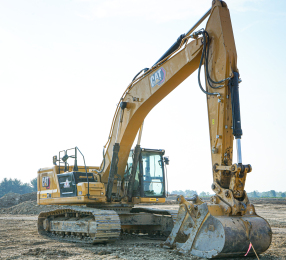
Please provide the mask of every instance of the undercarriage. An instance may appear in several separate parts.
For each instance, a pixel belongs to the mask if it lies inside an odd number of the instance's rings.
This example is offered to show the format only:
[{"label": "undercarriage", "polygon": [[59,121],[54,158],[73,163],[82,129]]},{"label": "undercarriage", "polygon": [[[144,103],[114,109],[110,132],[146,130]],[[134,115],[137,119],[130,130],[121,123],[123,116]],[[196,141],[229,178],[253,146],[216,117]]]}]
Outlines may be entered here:
[{"label": "undercarriage", "polygon": [[114,241],[119,238],[120,234],[147,234],[150,236],[162,237],[162,239],[166,239],[171,232],[173,227],[177,211],[171,211],[140,208],[123,208],[117,207],[112,210],[108,209],[99,209],[87,207],[74,206],[72,207],[68,206],[61,209],[40,213],[38,220],[38,230],[39,234],[58,239],[75,242],[96,243],[105,243]]}]

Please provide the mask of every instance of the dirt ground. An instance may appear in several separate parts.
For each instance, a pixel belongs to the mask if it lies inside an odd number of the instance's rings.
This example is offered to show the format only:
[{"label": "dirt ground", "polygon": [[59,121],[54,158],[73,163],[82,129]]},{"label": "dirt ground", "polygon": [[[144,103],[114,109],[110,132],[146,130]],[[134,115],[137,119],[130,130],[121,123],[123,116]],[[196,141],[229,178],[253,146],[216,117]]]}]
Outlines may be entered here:
[{"label": "dirt ground", "polygon": [[[138,236],[133,235],[123,236],[116,242],[104,245],[93,245],[87,244],[62,242],[42,237],[37,232],[37,212],[42,210],[41,206],[37,206],[34,200],[29,199],[9,208],[4,208],[0,209],[0,259],[26,259],[28,260],[41,259],[131,259],[137,260],[142,259],[160,260],[165,259],[171,260],[176,259],[203,259],[195,257],[178,255],[175,251],[169,249],[161,248],[160,245],[163,242],[159,240],[152,240],[144,235]],[[272,243],[267,252],[259,256],[260,259],[286,259],[286,200],[270,200],[266,199],[253,201],[256,207],[257,213],[269,221],[273,232],[273,238]],[[167,205],[147,206],[168,209],[177,209],[179,205],[173,204]],[[245,259],[258,259],[255,257],[245,257]]]}]

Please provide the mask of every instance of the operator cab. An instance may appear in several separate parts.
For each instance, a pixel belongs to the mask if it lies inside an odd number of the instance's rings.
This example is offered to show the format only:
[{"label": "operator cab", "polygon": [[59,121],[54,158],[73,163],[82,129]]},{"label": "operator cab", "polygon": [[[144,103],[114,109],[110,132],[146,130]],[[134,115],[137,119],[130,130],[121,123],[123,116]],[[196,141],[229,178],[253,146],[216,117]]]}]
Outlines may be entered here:
[{"label": "operator cab", "polygon": [[[167,157],[163,157],[165,150],[146,149],[142,148],[141,151],[138,164],[133,187],[133,197],[140,197],[165,198],[166,196],[165,181],[166,183],[165,170],[165,164],[168,164],[169,161]],[[124,177],[127,181],[130,175],[131,175],[131,171],[133,162],[133,150],[131,150],[129,156],[127,163],[126,171]]]},{"label": "operator cab", "polygon": [[[157,199],[166,197],[166,186],[165,165],[169,164],[168,156],[163,158],[165,151],[161,149],[149,149],[141,148],[136,172],[134,178],[133,187],[130,191],[132,192],[132,197],[138,198],[148,198],[146,202],[155,201],[160,201]],[[95,168],[86,167],[86,165],[82,166],[77,166],[77,152],[81,152],[77,147],[65,150],[59,152],[59,158],[56,156],[53,157],[53,164],[58,166],[58,171],[57,176],[60,193],[60,197],[72,197],[84,195],[82,189],[78,191],[79,184],[87,185],[87,190],[86,194],[92,195],[88,186],[92,185],[93,189],[101,183],[94,174],[88,170]],[[112,193],[113,200],[119,200],[126,196],[127,187],[130,179],[133,161],[133,150],[131,150],[129,156],[123,181],[126,183],[120,188],[125,187],[123,191],[124,195],[118,194],[118,188],[116,193]],[[68,161],[69,157],[74,159],[74,165],[69,166]],[[121,178],[118,174],[120,179],[116,180],[121,184]]]}]

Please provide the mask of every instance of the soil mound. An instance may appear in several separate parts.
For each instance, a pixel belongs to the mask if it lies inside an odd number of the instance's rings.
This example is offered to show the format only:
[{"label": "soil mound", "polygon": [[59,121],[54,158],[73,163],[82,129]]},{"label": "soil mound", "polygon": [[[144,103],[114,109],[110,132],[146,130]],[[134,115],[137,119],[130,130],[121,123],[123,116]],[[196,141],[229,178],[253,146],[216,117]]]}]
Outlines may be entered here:
[{"label": "soil mound", "polygon": [[2,197],[0,199],[0,207],[10,207],[19,203],[21,195],[16,193],[11,193],[13,192],[6,194]]},{"label": "soil mound", "polygon": [[0,209],[0,214],[19,214],[38,215],[40,212],[54,210],[60,208],[64,207],[63,206],[51,205],[38,205],[36,201],[25,201],[21,203],[18,203],[20,204],[8,208],[4,208]]},{"label": "soil mound", "polygon": [[36,201],[37,197],[36,192],[24,194],[19,194],[11,192],[7,194],[0,198],[0,208],[6,208],[17,205],[18,204],[27,201]]}]

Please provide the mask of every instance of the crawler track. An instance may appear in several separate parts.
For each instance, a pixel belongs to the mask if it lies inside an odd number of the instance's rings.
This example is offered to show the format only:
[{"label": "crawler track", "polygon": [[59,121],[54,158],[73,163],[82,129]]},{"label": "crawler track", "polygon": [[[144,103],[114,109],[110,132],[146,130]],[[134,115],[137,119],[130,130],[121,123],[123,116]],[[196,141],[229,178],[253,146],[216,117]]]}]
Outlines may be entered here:
[{"label": "crawler track", "polygon": [[68,241],[90,243],[103,243],[113,241],[119,237],[121,230],[120,220],[118,215],[115,211],[109,210],[103,210],[92,208],[73,206],[47,212],[41,212],[38,218],[38,230],[39,234],[53,238]]},{"label": "crawler track", "polygon": [[[120,210],[103,209],[99,209],[87,207],[72,206],[67,206],[60,209],[40,213],[38,219],[38,232],[42,235],[54,239],[62,241],[85,243],[105,243],[115,241],[121,234],[148,234],[149,237],[163,240],[167,238],[173,227],[173,223],[175,222],[177,211],[158,210],[150,208],[134,208],[124,213]],[[136,219],[134,224],[128,224],[126,227],[126,216],[133,219]],[[152,221],[143,224],[139,222],[145,217],[152,217]]]}]

